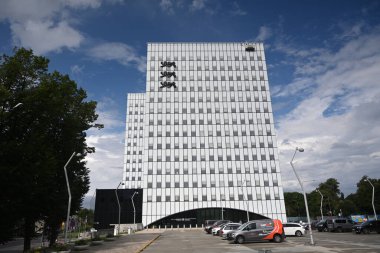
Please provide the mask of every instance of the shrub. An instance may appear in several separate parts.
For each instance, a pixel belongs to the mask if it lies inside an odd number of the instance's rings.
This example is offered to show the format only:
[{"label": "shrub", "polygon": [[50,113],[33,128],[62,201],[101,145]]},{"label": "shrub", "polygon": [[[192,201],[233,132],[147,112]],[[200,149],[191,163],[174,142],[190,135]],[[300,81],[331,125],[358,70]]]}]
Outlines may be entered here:
[{"label": "shrub", "polygon": [[78,246],[83,245],[87,245],[88,244],[86,240],[80,239],[82,240],[79,240],[75,241],[75,245]]},{"label": "shrub", "polygon": [[70,249],[68,245],[60,243],[55,243],[51,248],[55,251],[66,251]]}]

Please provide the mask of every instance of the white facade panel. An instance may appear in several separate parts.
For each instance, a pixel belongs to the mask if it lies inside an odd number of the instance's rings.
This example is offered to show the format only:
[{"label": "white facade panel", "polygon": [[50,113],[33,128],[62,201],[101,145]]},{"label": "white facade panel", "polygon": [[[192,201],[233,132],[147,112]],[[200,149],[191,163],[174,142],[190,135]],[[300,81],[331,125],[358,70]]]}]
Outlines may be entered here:
[{"label": "white facade panel", "polygon": [[[191,209],[210,207],[225,207],[245,210],[248,204],[248,211],[274,218],[286,219],[276,140],[263,43],[253,43],[254,51],[247,52],[245,43],[149,43],[147,59],[147,81],[145,94],[128,94],[126,146],[123,179],[126,188],[136,187],[144,189],[143,208],[143,224],[148,225],[166,216]],[[163,66],[168,63],[176,65]]]}]

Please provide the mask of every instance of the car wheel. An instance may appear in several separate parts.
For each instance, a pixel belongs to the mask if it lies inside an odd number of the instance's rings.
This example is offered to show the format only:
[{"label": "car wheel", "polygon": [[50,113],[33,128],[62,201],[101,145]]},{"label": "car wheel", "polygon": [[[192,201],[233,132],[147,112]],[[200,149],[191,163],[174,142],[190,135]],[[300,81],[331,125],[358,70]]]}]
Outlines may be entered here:
[{"label": "car wheel", "polygon": [[362,234],[369,234],[369,230],[365,228],[364,228],[362,232],[364,233]]},{"label": "car wheel", "polygon": [[296,237],[297,236],[298,237],[302,236],[302,232],[298,230],[295,232]]},{"label": "car wheel", "polygon": [[275,234],[273,238],[273,241],[277,243],[279,243],[283,240],[282,239],[281,235],[277,234]]},{"label": "car wheel", "polygon": [[323,230],[324,232],[328,232],[328,228],[325,227]]},{"label": "car wheel", "polygon": [[337,232],[341,233],[342,232],[342,228],[338,227],[340,228],[337,228]]},{"label": "car wheel", "polygon": [[243,236],[239,236],[236,238],[236,242],[240,244],[243,244],[245,240]]}]

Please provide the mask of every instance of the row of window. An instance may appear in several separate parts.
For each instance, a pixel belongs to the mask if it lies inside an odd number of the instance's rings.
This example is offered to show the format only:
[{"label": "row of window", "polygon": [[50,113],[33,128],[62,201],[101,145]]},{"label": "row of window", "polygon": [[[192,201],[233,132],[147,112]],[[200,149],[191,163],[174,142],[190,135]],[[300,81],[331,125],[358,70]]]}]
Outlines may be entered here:
[{"label": "row of window", "polygon": [[[221,107],[226,112],[230,112],[231,109],[242,108],[246,108],[247,111],[250,108],[268,107],[267,103],[262,102],[268,102],[267,94],[264,91],[260,97],[258,93],[252,97],[250,93],[243,94],[241,93],[237,99],[233,93],[227,97],[228,96],[219,97],[218,93],[216,93],[212,96],[208,94],[205,99],[201,93],[197,97],[193,94],[190,96],[183,96],[180,100],[179,97],[175,98],[174,104],[168,96],[165,103],[162,98],[157,98],[151,97],[149,100],[149,112],[154,113],[153,109],[157,106],[162,109],[166,104],[166,110],[169,113],[179,113],[180,110],[175,108],[183,107],[187,107],[181,110],[188,108],[208,108],[215,107],[215,110],[221,111]],[[137,114],[143,114],[144,110],[134,110],[130,109],[129,112],[130,115]],[[174,110],[169,110],[173,107]],[[187,114],[187,111],[183,112]]]},{"label": "row of window", "polygon": [[[200,72],[197,76],[191,75],[188,78],[185,74],[181,75],[178,75],[177,78],[162,78],[157,75],[152,75],[148,76],[148,80],[146,81],[170,81],[168,80],[178,81],[220,81],[266,81],[266,80],[262,74],[258,77],[255,75],[252,76],[247,74],[243,77],[239,75],[226,75],[222,74],[219,79],[219,77],[215,73],[212,77],[211,75],[212,78],[205,76],[201,77]],[[182,91],[186,91],[186,89],[182,89]],[[232,91],[234,90],[229,90]]]},{"label": "row of window", "polygon": [[[178,64],[177,68],[169,67],[163,67],[159,64],[155,64],[155,62],[151,62],[147,69],[148,73],[154,71],[169,71],[179,73],[187,71],[195,72],[204,71],[206,75],[211,73],[214,71],[222,72],[220,71],[237,71],[242,72],[247,71],[264,71],[264,68],[262,64],[253,64],[255,63],[250,64],[246,62],[235,62],[198,62],[196,65],[191,62],[183,62]],[[152,75],[152,73],[149,74]]]},{"label": "row of window", "polygon": [[207,43],[203,42],[195,43],[188,43],[166,42],[164,43],[148,43],[147,48],[148,52],[160,52],[165,54],[179,52],[185,52],[189,51],[194,55],[209,54],[216,55],[214,54],[223,53],[233,55],[239,53],[241,54],[246,53],[252,53],[245,51],[246,46],[254,47],[255,51],[261,52],[259,50],[264,50],[262,43],[250,43],[228,42],[213,42]]},{"label": "row of window", "polygon": [[[224,125],[240,125],[245,126],[248,128],[247,124],[249,124],[252,128],[254,125],[258,125],[267,124],[269,129],[271,122],[269,118],[265,118],[263,123],[262,118],[258,118],[256,122],[251,118],[247,120],[246,117],[242,117],[238,122],[238,118],[234,115],[227,114],[221,115],[214,115],[217,117],[208,117],[208,119],[204,119],[202,116],[198,119],[190,119],[184,118],[181,120],[177,117],[172,120],[167,118],[166,120],[158,119],[154,120],[150,119],[148,124],[151,126],[155,125],[159,126],[164,125],[168,126],[175,125],[209,125],[207,126],[216,125],[222,125],[222,121]],[[186,131],[187,130],[183,130],[184,133],[180,136],[187,136]],[[203,133],[198,133],[202,136],[207,136]],[[213,136],[213,133],[209,133],[208,136]],[[229,128],[224,130],[229,133]],[[230,136],[230,134],[226,133],[225,136]],[[177,129],[174,133],[175,136],[178,130]],[[220,116],[224,116],[222,120]],[[261,133],[257,135],[262,135],[262,133]],[[219,133],[215,133],[216,135]],[[251,135],[255,135],[254,133]],[[235,133],[232,134],[235,135]],[[178,135],[179,137],[179,132]]]},{"label": "row of window", "polygon": [[[227,106],[223,106],[222,110],[217,104],[215,107],[208,106],[195,108],[195,106],[191,108],[187,108],[185,107],[180,110],[179,106],[175,106],[175,104],[172,104],[174,108],[167,106],[165,111],[160,105],[153,108],[149,108],[149,114],[182,114],[180,115],[187,114],[218,114],[225,113],[224,118],[229,118],[232,113],[269,113],[269,108],[265,103],[263,107],[258,106],[253,109],[252,104],[246,104],[249,106],[244,106],[244,104],[240,104],[239,108],[236,108],[236,105]],[[231,116],[234,117],[234,115]]]},{"label": "row of window", "polygon": [[188,55],[183,54],[180,56],[176,55],[172,56],[165,56],[165,57],[158,55],[160,56],[152,55],[150,57],[150,61],[157,61],[155,60],[162,61],[261,61],[263,60],[262,56],[255,54],[237,54],[233,55],[229,54],[222,54],[225,52],[221,51],[217,58],[216,53],[210,53],[200,54],[195,56],[192,54],[186,54]]},{"label": "row of window", "polygon": [[265,143],[263,142],[261,143],[251,142],[249,146],[246,140],[242,142],[241,146],[238,140],[236,140],[232,145],[230,141],[223,142],[220,140],[217,141],[215,145],[214,140],[209,140],[211,141],[207,143],[203,142],[199,143],[199,145],[198,146],[196,142],[192,142],[190,146],[187,142],[182,143],[181,147],[177,139],[176,141],[178,142],[172,143],[167,143],[164,145],[161,143],[157,143],[154,146],[152,142],[148,144],[148,149],[155,149],[160,150],[165,149],[170,150],[174,148],[175,149],[181,149],[179,148],[188,149],[212,149],[216,148],[219,149],[244,148],[249,148],[247,147],[254,148],[273,148],[273,143],[271,142]]},{"label": "row of window", "polygon": [[[164,135],[163,135],[162,131],[158,130],[157,132],[149,131],[149,133],[148,137],[164,137],[162,136],[169,137],[203,137],[224,136],[269,136],[273,135],[271,129],[266,129],[266,132],[261,129],[259,129],[256,134],[255,130],[249,130],[241,129],[240,131],[236,130],[228,130],[228,129],[223,132],[224,134],[223,136],[221,130],[217,130],[215,135],[212,130],[208,131],[206,135],[204,130],[197,133],[195,130],[188,133],[188,132],[184,130],[181,134],[180,134],[178,130],[174,131],[174,133],[170,131],[166,131]],[[208,125],[212,125],[212,121],[208,121]],[[204,122],[199,122],[200,125],[204,125]]]},{"label": "row of window", "polygon": [[[183,184],[180,185],[180,182],[175,182],[174,184],[171,182],[166,182],[164,187],[162,183],[157,181],[154,187],[152,182],[148,182],[147,184],[147,188],[166,188],[170,188],[174,186],[174,188],[189,188],[189,182],[184,181]],[[231,187],[235,187],[235,186],[239,187],[243,186],[245,187],[249,187],[253,186],[260,187],[260,181],[258,178],[255,182],[255,185],[251,185],[251,181],[246,180],[244,184],[241,181],[237,181],[235,185],[233,180],[229,181],[228,182],[227,186],[223,180],[219,182],[219,186],[218,187],[224,187],[226,186]],[[200,188],[211,187],[211,188],[216,187],[216,181],[211,181],[209,185],[207,183],[204,179],[202,182],[194,181],[191,186],[191,188],[197,188],[202,187]],[[270,185],[268,180],[264,180],[264,184],[263,186],[269,187]],[[278,186],[278,182],[279,181],[275,180],[273,182],[273,186]]]},{"label": "row of window", "polygon": [[[201,198],[198,198],[198,195],[193,195],[191,200],[190,198],[189,200],[189,195],[183,195],[183,198],[180,198],[180,195],[173,195],[175,196],[167,195],[165,196],[165,200],[163,200],[163,196],[156,196],[155,201],[156,202],[164,202],[162,201],[169,202],[173,201],[175,202],[186,201],[184,202],[191,201],[210,201],[208,200],[215,201],[232,201],[237,200],[242,201],[247,200],[249,201],[254,200],[252,194],[248,194],[246,198],[243,194],[238,194],[238,198],[236,200],[234,194],[227,196],[223,194],[220,195],[220,199],[217,200],[216,195],[211,195],[211,198],[208,198],[208,196],[204,194],[205,195],[201,195]],[[270,194],[265,194],[264,196],[261,194],[256,194],[256,200],[270,200],[272,199]],[[147,197],[147,202],[152,202],[153,197],[149,194]],[[274,197],[275,200],[280,200],[279,194],[275,194]]]},{"label": "row of window", "polygon": [[[213,94],[220,91],[227,95],[228,94],[235,95],[236,91],[266,91],[268,86],[267,81],[251,81],[249,82],[245,81],[235,82],[205,81],[199,82],[181,82],[181,91],[186,92],[186,91],[195,92],[213,92]],[[158,85],[157,82],[152,81],[147,83],[151,87],[155,87]],[[187,95],[187,93],[182,93],[182,95]],[[245,93],[238,93],[241,94],[247,94]],[[176,95],[174,98],[175,99]]]},{"label": "row of window", "polygon": [[[197,161],[263,161],[270,160],[274,162],[275,158],[274,154],[270,154],[269,156],[264,154],[260,155],[259,156],[255,154],[249,155],[241,155],[237,154],[233,157],[232,157],[228,155],[227,156],[219,155],[218,156],[210,155],[208,157],[204,156],[201,156],[199,160],[197,156],[195,155],[190,156],[186,154],[183,154],[182,158],[178,155],[173,156],[175,157],[169,156],[164,156],[158,155],[154,160],[153,155],[149,155],[148,158],[148,162],[160,162],[164,161],[169,162],[173,161],[178,162]],[[130,160],[127,160],[127,164],[128,162]]]},{"label": "row of window", "polygon": [[[188,168],[184,168],[180,170],[179,168],[172,169],[168,166],[164,171],[161,169],[152,170],[154,169],[148,169],[147,174],[150,175],[163,175],[164,172],[167,175],[187,175],[189,174],[189,170]],[[258,167],[254,167],[252,172],[251,167],[245,167],[243,171],[240,167],[236,167],[236,169],[231,168],[233,167],[229,167],[225,168],[223,165],[223,167],[219,167],[217,171],[218,171],[219,174],[229,173],[227,174],[240,174],[244,171],[247,175],[253,173],[257,174],[261,173]],[[211,167],[207,169],[205,167],[197,168],[199,167],[194,167],[191,171],[190,169],[191,174],[215,174],[216,171],[214,167]],[[272,173],[277,173],[276,166],[271,166],[270,171],[267,167],[263,167],[261,171],[263,173],[268,173],[268,171]],[[142,172],[142,168],[135,168],[129,169],[131,168],[126,168],[126,172]]]}]

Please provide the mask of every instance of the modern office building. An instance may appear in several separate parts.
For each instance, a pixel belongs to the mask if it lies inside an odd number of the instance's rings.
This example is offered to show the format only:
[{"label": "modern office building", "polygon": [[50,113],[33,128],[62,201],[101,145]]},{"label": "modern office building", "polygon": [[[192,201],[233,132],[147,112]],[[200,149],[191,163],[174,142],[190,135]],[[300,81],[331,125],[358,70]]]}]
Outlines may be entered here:
[{"label": "modern office building", "polygon": [[147,58],[146,93],[128,94],[127,111],[124,173],[122,178],[126,189],[143,188],[142,222],[145,226],[179,224],[188,225],[201,224],[204,219],[223,218],[243,221],[247,219],[247,210],[250,219],[265,217],[276,218],[286,221],[286,217],[277,148],[263,43],[148,43]]}]

